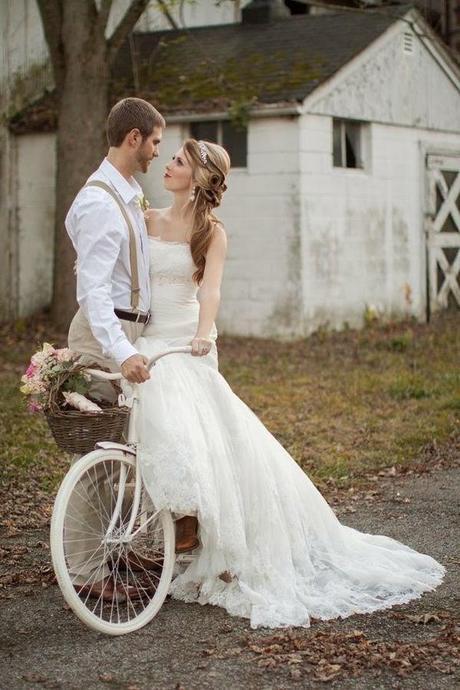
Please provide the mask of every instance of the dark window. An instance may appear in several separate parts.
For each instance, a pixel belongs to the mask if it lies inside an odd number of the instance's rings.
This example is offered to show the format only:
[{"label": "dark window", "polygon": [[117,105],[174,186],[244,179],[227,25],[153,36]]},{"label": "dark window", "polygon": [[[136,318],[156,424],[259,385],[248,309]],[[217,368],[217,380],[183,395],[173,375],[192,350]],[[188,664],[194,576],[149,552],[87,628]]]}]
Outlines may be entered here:
[{"label": "dark window", "polygon": [[359,168],[363,168],[362,149],[362,126],[360,122],[349,120],[344,120],[333,118],[333,165],[337,167]]},{"label": "dark window", "polygon": [[218,121],[206,121],[204,122],[200,122],[192,123],[190,129],[190,134],[192,138],[199,140],[205,140],[214,142],[218,143]]},{"label": "dark window", "polygon": [[201,122],[190,123],[190,134],[192,138],[211,141],[215,142],[223,146],[229,153],[232,167],[247,167],[247,128],[235,127],[231,121],[205,121]]},{"label": "dark window", "polygon": [[237,128],[229,121],[222,121],[222,144],[229,154],[231,159],[232,167],[246,167],[247,163],[247,128]]},{"label": "dark window", "polygon": [[298,0],[284,0],[284,3],[289,10],[291,15],[305,14],[309,13],[309,8],[308,4],[306,4],[305,0],[303,2]]}]

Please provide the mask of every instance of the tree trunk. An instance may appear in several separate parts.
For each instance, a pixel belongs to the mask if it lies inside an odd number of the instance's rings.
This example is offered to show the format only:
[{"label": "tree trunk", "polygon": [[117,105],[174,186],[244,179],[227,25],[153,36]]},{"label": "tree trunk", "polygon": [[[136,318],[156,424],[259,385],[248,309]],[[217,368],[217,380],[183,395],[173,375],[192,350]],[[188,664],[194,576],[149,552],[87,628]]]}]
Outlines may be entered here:
[{"label": "tree trunk", "polygon": [[[75,196],[87,178],[98,166],[107,148],[104,130],[108,107],[110,68],[120,47],[148,5],[150,0],[129,0],[125,13],[108,40],[105,35],[113,0],[101,0],[98,4],[93,0],[37,0],[52,63],[58,104],[57,159],[56,181],[54,275],[52,317],[58,327],[66,330],[76,309],[74,266],[75,254],[64,224],[66,215]],[[167,16],[173,26],[173,21],[168,11]]]},{"label": "tree trunk", "polygon": [[72,2],[64,5],[63,38],[66,68],[59,90],[59,102],[57,142],[55,257],[52,317],[58,327],[66,330],[76,309],[74,265],[75,253],[64,226],[65,217],[76,194],[88,177],[99,165],[107,149],[104,130],[108,106],[109,82],[109,72],[106,41],[96,40],[93,35],[94,19],[91,13],[81,12],[86,3],[78,3],[78,16],[75,16],[75,6]]}]

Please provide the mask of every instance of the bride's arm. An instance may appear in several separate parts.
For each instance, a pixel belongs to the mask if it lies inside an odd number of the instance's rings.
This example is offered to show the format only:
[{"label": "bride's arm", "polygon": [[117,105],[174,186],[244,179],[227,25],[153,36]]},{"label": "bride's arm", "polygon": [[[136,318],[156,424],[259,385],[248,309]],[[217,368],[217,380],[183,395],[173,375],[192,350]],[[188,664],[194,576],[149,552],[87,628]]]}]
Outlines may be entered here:
[{"label": "bride's arm", "polygon": [[206,257],[206,262],[202,281],[197,294],[197,298],[200,304],[199,315],[199,320],[196,334],[192,342],[192,348],[196,339],[209,339],[210,334],[217,314],[220,302],[220,291],[227,248],[227,240],[225,231],[222,225],[219,224],[208,249]]}]

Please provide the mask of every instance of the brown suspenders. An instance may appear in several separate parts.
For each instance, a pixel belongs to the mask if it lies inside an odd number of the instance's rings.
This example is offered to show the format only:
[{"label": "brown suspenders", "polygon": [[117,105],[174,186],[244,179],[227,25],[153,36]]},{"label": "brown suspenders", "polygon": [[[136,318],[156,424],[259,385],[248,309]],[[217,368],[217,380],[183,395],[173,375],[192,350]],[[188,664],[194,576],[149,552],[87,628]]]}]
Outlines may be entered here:
[{"label": "brown suspenders", "polygon": [[129,249],[130,259],[131,281],[131,307],[134,311],[138,309],[140,292],[139,281],[137,257],[137,249],[135,233],[130,219],[123,205],[115,192],[109,185],[101,181],[95,180],[87,183],[84,187],[92,186],[99,187],[103,189],[110,194],[117,204],[127,224],[129,233]]}]

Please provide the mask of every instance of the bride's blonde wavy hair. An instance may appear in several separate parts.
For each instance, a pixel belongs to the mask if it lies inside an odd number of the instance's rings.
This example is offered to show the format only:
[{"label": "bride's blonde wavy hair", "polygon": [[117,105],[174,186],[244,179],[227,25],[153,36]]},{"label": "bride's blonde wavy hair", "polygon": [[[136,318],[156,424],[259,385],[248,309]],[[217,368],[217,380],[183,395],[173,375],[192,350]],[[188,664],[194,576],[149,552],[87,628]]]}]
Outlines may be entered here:
[{"label": "bride's blonde wavy hair", "polygon": [[[207,252],[219,219],[213,214],[213,209],[219,206],[223,195],[227,188],[225,181],[231,165],[230,157],[225,149],[221,146],[212,142],[197,140],[190,138],[185,141],[183,145],[184,152],[192,168],[193,190],[194,198],[192,202],[193,223],[190,244],[192,257],[197,268],[193,275],[195,281],[198,285],[202,280],[204,273]],[[206,155],[206,163],[201,156],[200,144]]]}]

